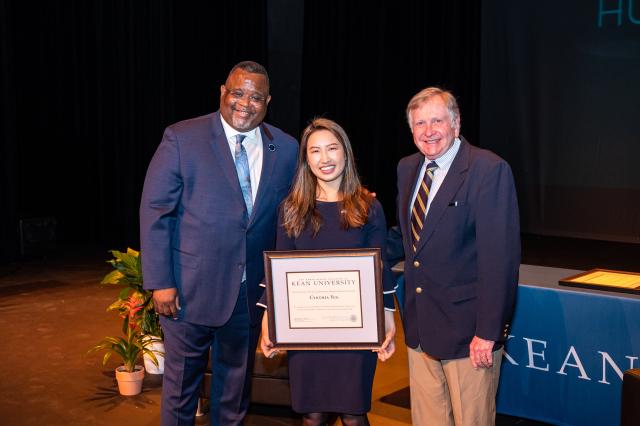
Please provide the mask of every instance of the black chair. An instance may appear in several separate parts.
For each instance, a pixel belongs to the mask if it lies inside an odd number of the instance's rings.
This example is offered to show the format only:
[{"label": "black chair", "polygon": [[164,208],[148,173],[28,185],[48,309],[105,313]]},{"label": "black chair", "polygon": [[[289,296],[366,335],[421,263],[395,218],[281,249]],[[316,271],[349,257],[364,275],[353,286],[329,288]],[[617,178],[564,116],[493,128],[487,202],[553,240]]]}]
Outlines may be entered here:
[{"label": "black chair", "polygon": [[[266,358],[258,346],[255,356],[254,368],[252,376],[251,403],[287,406],[291,405],[289,380],[288,377],[288,364],[286,352],[279,352],[272,358]],[[209,356],[209,361],[200,392],[200,398],[198,406],[198,415],[203,415],[207,410],[205,401],[210,398],[211,376],[211,359]]]},{"label": "black chair", "polygon": [[623,376],[623,378],[621,405],[621,426],[633,426],[638,425],[638,408],[640,405],[640,368],[626,370]]}]

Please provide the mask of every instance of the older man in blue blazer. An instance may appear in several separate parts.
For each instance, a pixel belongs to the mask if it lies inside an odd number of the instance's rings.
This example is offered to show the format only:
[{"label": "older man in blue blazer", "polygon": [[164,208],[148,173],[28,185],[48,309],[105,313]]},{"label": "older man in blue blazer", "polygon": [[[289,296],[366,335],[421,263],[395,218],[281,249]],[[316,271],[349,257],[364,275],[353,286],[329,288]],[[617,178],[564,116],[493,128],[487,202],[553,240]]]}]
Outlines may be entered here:
[{"label": "older man in blue blazer", "polygon": [[263,66],[247,60],[234,66],[220,90],[220,111],[211,114],[180,122],[168,127],[147,171],[140,209],[142,261],[145,288],[153,290],[154,305],[161,318],[166,353],[161,412],[163,425],[193,424],[199,390],[211,347],[212,379],[210,418],[212,425],[232,425],[241,424],[248,408],[250,379],[262,310],[254,308],[262,293],[261,282],[264,274],[262,252],[274,248],[277,207],[288,192],[295,169],[298,145],[294,138],[263,122],[270,100],[268,75]]},{"label": "older man in blue blazer", "polygon": [[417,93],[408,104],[407,117],[415,144],[420,152],[401,159],[398,165],[398,191],[397,208],[400,233],[390,232],[390,247],[396,247],[392,257],[405,257],[405,288],[403,322],[409,358],[412,418],[415,425],[495,425],[495,400],[502,354],[502,344],[506,339],[515,299],[520,258],[519,221],[516,194],[511,170],[506,162],[491,152],[474,147],[460,136],[460,112],[452,93],[432,87]]}]

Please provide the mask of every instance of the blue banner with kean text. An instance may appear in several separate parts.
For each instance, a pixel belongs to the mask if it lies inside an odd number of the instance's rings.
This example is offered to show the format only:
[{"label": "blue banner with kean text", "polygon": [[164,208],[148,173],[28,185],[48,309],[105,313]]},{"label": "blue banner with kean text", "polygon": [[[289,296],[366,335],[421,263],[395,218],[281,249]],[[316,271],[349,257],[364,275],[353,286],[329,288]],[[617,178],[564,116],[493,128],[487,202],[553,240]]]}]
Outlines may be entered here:
[{"label": "blue banner with kean text", "polygon": [[518,301],[503,361],[498,398],[498,412],[560,425],[619,425],[623,372],[629,369],[640,367],[640,298],[594,294],[577,290],[552,289],[520,284],[518,292]]}]

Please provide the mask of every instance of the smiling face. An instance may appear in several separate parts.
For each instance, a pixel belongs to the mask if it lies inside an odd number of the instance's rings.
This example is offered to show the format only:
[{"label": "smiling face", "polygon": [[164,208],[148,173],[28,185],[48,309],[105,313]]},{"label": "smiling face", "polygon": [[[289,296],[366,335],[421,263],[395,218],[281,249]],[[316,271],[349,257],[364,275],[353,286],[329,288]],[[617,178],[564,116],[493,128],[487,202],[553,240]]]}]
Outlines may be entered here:
[{"label": "smiling face", "polygon": [[337,190],[340,186],[345,168],[346,160],[345,150],[342,144],[330,130],[318,130],[310,135],[307,142],[306,157],[311,172],[317,177],[319,186],[325,184]]},{"label": "smiling face", "polygon": [[416,108],[410,111],[410,121],[414,142],[417,147],[428,159],[433,160],[438,158],[444,154],[451,146],[453,142],[459,135],[460,121],[458,116],[454,121],[441,96],[437,95],[428,99]]},{"label": "smiling face", "polygon": [[220,111],[222,116],[227,123],[236,130],[242,132],[250,131],[259,125],[263,120],[267,111],[267,106],[271,98],[269,94],[269,86],[266,77],[261,74],[251,73],[237,67],[229,76],[225,84],[221,86],[220,107]]}]

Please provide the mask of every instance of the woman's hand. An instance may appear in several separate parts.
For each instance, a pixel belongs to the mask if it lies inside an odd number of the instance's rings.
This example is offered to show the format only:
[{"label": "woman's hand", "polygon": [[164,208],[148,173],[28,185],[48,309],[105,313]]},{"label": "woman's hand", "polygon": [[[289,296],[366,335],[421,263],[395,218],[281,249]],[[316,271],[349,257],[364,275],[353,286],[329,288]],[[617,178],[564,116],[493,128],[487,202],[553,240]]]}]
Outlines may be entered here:
[{"label": "woman's hand", "polygon": [[268,317],[268,313],[265,311],[262,322],[262,329],[260,345],[262,351],[265,357],[270,358],[274,357],[278,353],[277,349],[273,348],[273,343],[269,340]]},{"label": "woman's hand", "polygon": [[378,354],[378,359],[383,362],[387,360],[394,354],[395,350],[395,342],[394,342],[396,331],[394,316],[394,311],[385,311],[385,333],[386,337],[380,349],[375,350]]}]

